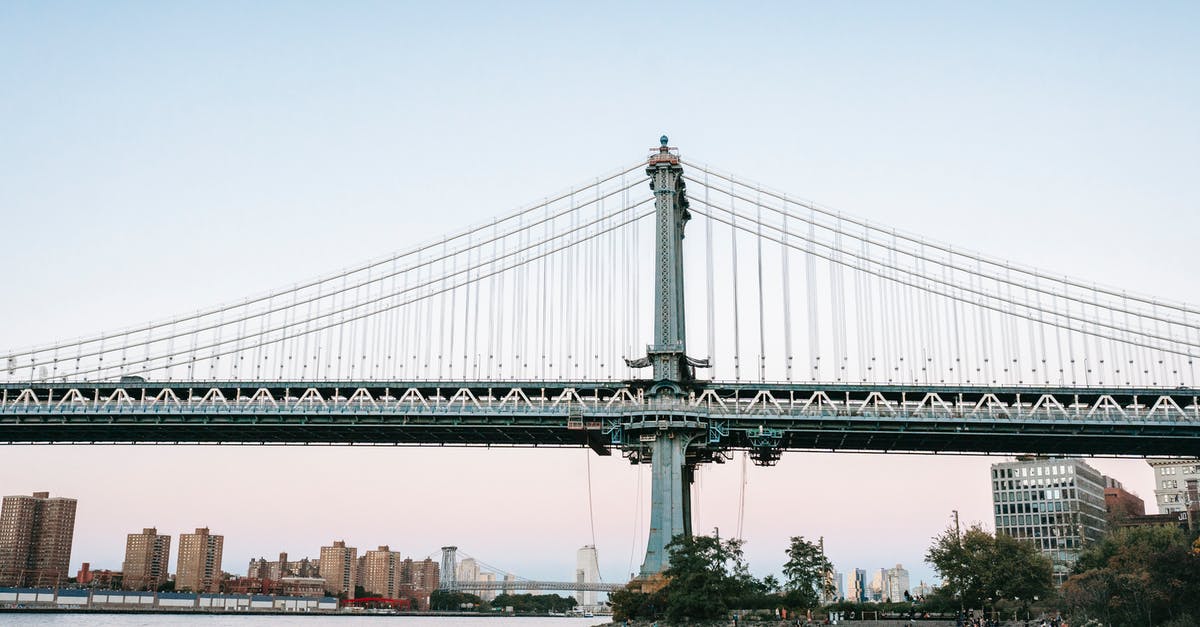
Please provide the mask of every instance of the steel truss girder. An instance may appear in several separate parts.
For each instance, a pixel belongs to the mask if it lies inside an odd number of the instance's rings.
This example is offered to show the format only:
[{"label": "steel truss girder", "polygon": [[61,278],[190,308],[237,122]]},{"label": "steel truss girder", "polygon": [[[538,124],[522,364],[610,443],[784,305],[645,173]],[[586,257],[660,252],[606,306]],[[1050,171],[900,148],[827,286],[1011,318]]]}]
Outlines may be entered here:
[{"label": "steel truss girder", "polygon": [[[644,461],[638,436],[647,429],[704,429],[690,447],[715,450],[844,450],[983,453],[1044,453],[1122,455],[1194,455],[1200,448],[1200,390],[1039,387],[794,385],[700,382],[683,398],[654,398],[647,394],[650,382],[331,382],[327,383],[147,382],[114,383],[10,384],[0,385],[0,442],[109,442],[360,443],[515,446],[590,446],[602,454],[611,446],[634,452],[631,459]],[[780,434],[767,440],[759,435],[767,432]]]}]

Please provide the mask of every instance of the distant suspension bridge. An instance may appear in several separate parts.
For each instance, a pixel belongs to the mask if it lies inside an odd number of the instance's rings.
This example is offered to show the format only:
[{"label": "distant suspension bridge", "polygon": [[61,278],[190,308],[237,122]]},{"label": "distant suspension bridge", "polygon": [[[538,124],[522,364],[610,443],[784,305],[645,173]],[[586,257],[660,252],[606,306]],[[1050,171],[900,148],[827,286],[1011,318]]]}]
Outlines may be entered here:
[{"label": "distant suspension bridge", "polygon": [[501,569],[490,566],[480,561],[476,561],[498,579],[484,580],[462,580],[457,577],[458,563],[458,547],[448,546],[442,548],[442,556],[440,570],[439,589],[450,591],[467,592],[500,592],[506,594],[536,591],[611,592],[625,588],[627,583],[607,583],[600,581],[585,581],[581,578],[576,581],[551,581],[531,580],[516,576]]}]

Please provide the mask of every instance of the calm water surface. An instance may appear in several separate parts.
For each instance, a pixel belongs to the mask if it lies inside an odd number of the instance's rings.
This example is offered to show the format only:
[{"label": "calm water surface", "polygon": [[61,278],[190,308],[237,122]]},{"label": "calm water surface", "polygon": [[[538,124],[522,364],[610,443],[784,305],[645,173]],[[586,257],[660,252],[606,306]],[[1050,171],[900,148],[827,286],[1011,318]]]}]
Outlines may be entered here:
[{"label": "calm water surface", "polygon": [[381,627],[385,625],[397,627],[449,627],[460,625],[471,627],[589,627],[607,622],[609,617],[581,618],[549,617],[431,617],[374,615],[369,616],[317,615],[284,615],[280,616],[226,615],[55,614],[24,615],[17,613],[0,613],[0,626],[7,627],[57,626],[66,627],[156,627],[160,626],[179,627],[194,625],[202,627],[281,627],[295,625],[299,627]]}]

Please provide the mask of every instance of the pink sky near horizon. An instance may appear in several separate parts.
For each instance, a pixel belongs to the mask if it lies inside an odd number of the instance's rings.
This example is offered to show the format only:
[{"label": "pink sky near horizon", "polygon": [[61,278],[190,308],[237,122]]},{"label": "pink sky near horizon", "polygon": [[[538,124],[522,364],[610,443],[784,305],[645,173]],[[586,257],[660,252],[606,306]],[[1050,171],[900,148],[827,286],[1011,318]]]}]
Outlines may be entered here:
[{"label": "pink sky near horizon", "polygon": [[[225,536],[224,570],[244,576],[248,559],[288,552],[291,558],[318,557],[319,547],[340,538],[363,551],[385,544],[407,557],[440,559],[440,546],[454,544],[464,553],[526,578],[571,579],[577,547],[592,543],[587,500],[587,454],[591,463],[596,535],[601,571],[607,581],[621,580],[640,565],[648,520],[649,472],[617,457],[596,457],[587,449],[483,449],[374,447],[132,446],[6,446],[0,459],[0,493],[21,494],[44,490],[79,500],[71,574],[86,560],[93,569],[121,569],[125,535],[152,526],[173,536],[173,556],[179,536],[203,525]],[[964,526],[977,522],[992,528],[989,465],[1006,458],[946,455],[787,453],[776,468],[748,467],[743,526],[746,555],[753,573],[778,575],[789,536],[825,539],[827,553],[841,572],[905,565],[914,583],[933,580],[932,569],[921,561],[930,538],[951,524],[951,510],[958,509]],[[741,465],[739,456],[731,463],[702,467],[695,487],[695,532],[736,536]],[[1088,462],[1145,497],[1153,488],[1150,467],[1142,460],[1095,459]],[[635,535],[639,473],[642,481],[641,532]]]}]

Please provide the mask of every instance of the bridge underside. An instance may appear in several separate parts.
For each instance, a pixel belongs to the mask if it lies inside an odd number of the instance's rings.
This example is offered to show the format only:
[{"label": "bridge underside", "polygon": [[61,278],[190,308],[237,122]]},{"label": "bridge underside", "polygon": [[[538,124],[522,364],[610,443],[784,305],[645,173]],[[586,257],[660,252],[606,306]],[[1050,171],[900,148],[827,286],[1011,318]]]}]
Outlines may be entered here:
[{"label": "bridge underside", "polygon": [[886,451],[932,453],[1022,453],[1147,456],[1196,455],[1200,448],[1200,411],[1195,390],[1064,388],[1025,388],[699,384],[688,398],[671,401],[646,397],[646,382],[575,382],[485,385],[468,382],[409,383],[265,384],[251,388],[232,383],[140,382],[12,385],[0,388],[0,443],[167,443],[381,445],[524,447],[590,447],[602,455],[618,449],[634,461],[648,461],[656,432],[691,432],[690,460],[697,462],[720,461],[729,450],[750,450],[759,462],[770,463],[783,451]]},{"label": "bridge underside", "polygon": [[[311,421],[312,417],[298,416],[293,419],[248,414],[239,416],[203,416],[177,421],[157,421],[153,417],[133,418],[111,415],[73,416],[68,419],[19,418],[0,421],[0,442],[11,444],[34,443],[92,443],[340,445],[476,446],[497,447],[591,447],[602,455],[612,451],[602,434],[572,431],[550,418],[541,426],[474,424],[460,416],[446,416],[460,423],[453,427],[422,424],[397,416],[391,420],[336,420],[325,423]],[[883,423],[870,420],[849,420],[831,416],[824,420],[791,421],[776,447],[779,451],[833,451],[1002,454],[1013,453],[1148,456],[1197,455],[1200,451],[1200,427],[1183,428],[1135,429],[1013,423],[973,426],[969,432],[960,429],[960,425],[906,421]],[[723,450],[757,450],[748,438],[735,434],[720,444]]]}]

